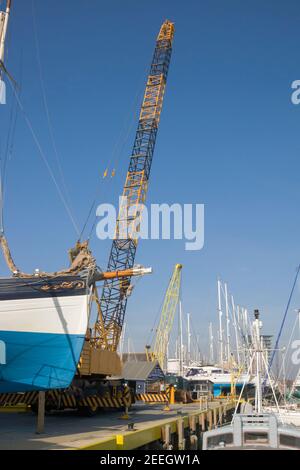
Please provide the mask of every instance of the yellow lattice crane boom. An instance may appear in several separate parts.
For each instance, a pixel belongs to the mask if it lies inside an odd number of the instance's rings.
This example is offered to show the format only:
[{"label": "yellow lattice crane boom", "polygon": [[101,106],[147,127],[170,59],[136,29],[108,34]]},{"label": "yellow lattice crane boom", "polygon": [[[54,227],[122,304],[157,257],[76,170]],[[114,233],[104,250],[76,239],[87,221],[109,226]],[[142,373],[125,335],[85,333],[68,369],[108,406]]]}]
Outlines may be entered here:
[{"label": "yellow lattice crane boom", "polygon": [[165,295],[160,318],[158,327],[156,333],[153,350],[151,352],[149,346],[146,346],[147,359],[150,361],[157,360],[162,368],[162,369],[166,369],[166,358],[168,345],[174,321],[175,314],[180,295],[181,278],[182,264],[176,264]]},{"label": "yellow lattice crane boom", "polygon": [[[142,104],[135,138],[123,192],[122,202],[120,206],[116,226],[115,237],[113,241],[108,264],[107,271],[119,271],[133,268],[140,229],[141,205],[145,202],[148,186],[157,133],[159,125],[172,49],[172,45],[174,33],[174,24],[170,21],[166,20],[161,27],[158,35]],[[130,277],[123,279],[122,286],[118,279],[109,279],[105,280],[100,302],[106,338],[106,348],[113,352],[117,350],[124,321],[128,296],[131,292]],[[99,320],[96,325],[96,329],[101,326]]]}]

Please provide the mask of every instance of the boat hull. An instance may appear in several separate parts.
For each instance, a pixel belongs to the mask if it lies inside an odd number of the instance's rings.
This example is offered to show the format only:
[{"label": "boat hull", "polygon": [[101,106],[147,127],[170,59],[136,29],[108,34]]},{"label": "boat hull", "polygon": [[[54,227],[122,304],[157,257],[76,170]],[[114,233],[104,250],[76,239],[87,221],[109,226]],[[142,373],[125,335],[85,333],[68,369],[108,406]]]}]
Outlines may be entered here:
[{"label": "boat hull", "polygon": [[90,290],[85,280],[74,276],[72,278],[36,280],[27,281],[22,283],[12,281],[8,284],[1,285],[0,279],[0,393],[65,388],[69,386],[76,372],[88,325],[89,316]]}]

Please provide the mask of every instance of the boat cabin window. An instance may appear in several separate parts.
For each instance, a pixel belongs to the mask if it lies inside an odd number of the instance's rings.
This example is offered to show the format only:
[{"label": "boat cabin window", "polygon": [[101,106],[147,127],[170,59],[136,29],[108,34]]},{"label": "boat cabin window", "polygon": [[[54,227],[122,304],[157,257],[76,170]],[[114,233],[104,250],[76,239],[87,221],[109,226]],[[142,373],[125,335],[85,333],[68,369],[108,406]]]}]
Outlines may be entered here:
[{"label": "boat cabin window", "polygon": [[200,369],[193,368],[191,369],[187,372],[186,376],[189,377],[203,373],[203,371],[204,370]]},{"label": "boat cabin window", "polygon": [[300,449],[300,438],[298,437],[285,434],[280,434],[279,441],[281,446],[291,447],[296,449]]},{"label": "boat cabin window", "polygon": [[268,438],[268,433],[260,432],[245,432],[244,435],[244,442],[245,444],[259,443],[268,443],[269,437]]},{"label": "boat cabin window", "polygon": [[232,444],[233,442],[233,433],[223,433],[225,434],[221,434],[210,437],[207,440],[207,444],[208,448],[211,448],[219,446],[225,446],[228,444]]}]

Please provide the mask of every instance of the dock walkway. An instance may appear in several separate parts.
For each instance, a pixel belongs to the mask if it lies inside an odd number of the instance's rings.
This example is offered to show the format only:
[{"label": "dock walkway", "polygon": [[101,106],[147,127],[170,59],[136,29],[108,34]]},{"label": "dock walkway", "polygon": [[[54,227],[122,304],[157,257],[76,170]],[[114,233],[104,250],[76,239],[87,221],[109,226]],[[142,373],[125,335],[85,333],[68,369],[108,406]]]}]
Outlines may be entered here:
[{"label": "dock walkway", "polygon": [[[234,408],[234,403],[214,403],[209,404],[209,410],[201,410],[199,404],[172,405],[170,411],[164,411],[162,404],[147,405],[143,404],[135,404],[130,413],[130,420],[121,420],[121,412],[103,412],[93,417],[82,417],[73,412],[58,412],[45,417],[45,433],[39,435],[35,433],[37,417],[31,412],[17,413],[19,412],[0,413],[0,450],[8,449],[57,450],[73,449],[98,450],[135,449],[162,440],[167,444],[171,436],[175,434],[178,448],[184,448],[186,433],[196,436],[197,431],[203,431],[225,422]],[[134,429],[129,431],[129,423],[134,423]]]}]

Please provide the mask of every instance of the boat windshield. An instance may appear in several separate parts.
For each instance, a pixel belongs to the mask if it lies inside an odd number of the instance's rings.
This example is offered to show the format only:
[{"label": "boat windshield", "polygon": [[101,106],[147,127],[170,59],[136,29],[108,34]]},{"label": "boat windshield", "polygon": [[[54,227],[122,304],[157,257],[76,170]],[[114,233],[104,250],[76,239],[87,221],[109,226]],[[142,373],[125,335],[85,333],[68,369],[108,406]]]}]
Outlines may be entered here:
[{"label": "boat windshield", "polygon": [[204,373],[203,369],[199,368],[194,368],[190,369],[187,373],[186,376],[189,377],[197,375],[202,374]]}]

